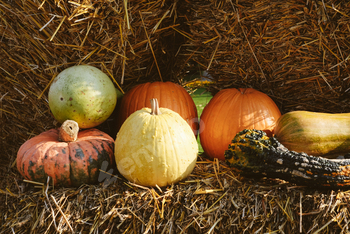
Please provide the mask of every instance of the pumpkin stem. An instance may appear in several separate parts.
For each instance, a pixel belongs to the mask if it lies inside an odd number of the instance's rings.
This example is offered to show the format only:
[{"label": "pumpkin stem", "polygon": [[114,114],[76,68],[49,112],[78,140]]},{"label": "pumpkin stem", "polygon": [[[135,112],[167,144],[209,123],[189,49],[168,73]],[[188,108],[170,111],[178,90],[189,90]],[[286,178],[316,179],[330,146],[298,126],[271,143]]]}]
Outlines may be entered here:
[{"label": "pumpkin stem", "polygon": [[247,89],[245,88],[239,88],[239,92],[240,90],[241,94],[245,94],[245,93]]},{"label": "pumpkin stem", "polygon": [[72,120],[65,120],[59,129],[58,136],[58,140],[62,142],[69,142],[76,141],[78,136],[79,128],[78,123]]},{"label": "pumpkin stem", "polygon": [[159,108],[159,104],[156,98],[153,98],[150,100],[151,104],[151,115],[160,115],[161,113]]}]

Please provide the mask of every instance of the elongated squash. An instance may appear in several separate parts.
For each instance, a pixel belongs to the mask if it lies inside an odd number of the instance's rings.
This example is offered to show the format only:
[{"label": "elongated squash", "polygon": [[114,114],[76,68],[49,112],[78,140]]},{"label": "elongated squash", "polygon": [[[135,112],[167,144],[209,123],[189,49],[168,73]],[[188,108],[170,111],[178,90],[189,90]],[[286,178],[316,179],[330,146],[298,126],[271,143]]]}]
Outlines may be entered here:
[{"label": "elongated squash", "polygon": [[271,178],[279,178],[294,183],[311,187],[330,189],[344,188],[349,189],[350,185],[350,159],[329,159],[321,157],[316,157],[302,153],[298,153],[294,151],[290,151],[281,144],[276,138],[267,136],[265,132],[258,130],[245,129],[237,134],[232,141],[225,153],[225,158],[227,165],[236,169],[243,175],[248,176],[255,176],[259,177],[264,176]]},{"label": "elongated squash", "polygon": [[275,138],[288,149],[298,152],[304,152],[309,155],[326,157],[327,158],[334,158],[347,153],[350,153],[350,113],[333,114],[302,111],[294,111],[285,114],[280,117],[276,124],[275,130]]}]

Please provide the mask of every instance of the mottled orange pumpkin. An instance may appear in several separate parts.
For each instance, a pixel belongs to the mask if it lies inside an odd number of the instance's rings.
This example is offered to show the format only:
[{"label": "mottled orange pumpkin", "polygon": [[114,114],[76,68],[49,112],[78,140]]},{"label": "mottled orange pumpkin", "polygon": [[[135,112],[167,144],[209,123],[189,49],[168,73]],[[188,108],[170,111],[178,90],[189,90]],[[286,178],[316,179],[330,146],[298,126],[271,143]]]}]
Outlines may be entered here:
[{"label": "mottled orange pumpkin", "polygon": [[125,94],[121,102],[119,112],[120,114],[117,125],[118,130],[124,122],[132,113],[145,107],[151,108],[150,101],[153,97],[159,100],[159,107],[167,108],[178,113],[191,127],[196,136],[199,128],[198,119],[197,109],[195,104],[192,98],[186,90],[181,86],[172,82],[147,82],[149,83],[140,84],[134,87]]},{"label": "mottled orange pumpkin", "polygon": [[109,166],[114,166],[114,141],[110,136],[103,132],[94,128],[80,131],[78,125],[75,121],[66,120],[59,129],[52,129],[42,133],[26,141],[20,148],[17,154],[17,168],[24,178],[28,180],[45,183],[48,176],[53,180],[55,185],[74,186],[79,186],[84,183],[89,184],[93,184],[98,183],[99,170],[103,162],[107,162]]},{"label": "mottled orange pumpkin", "polygon": [[268,95],[251,88],[242,88],[238,89],[233,88],[221,90],[213,97],[204,109],[200,118],[200,142],[205,152],[209,157],[224,160],[224,154],[235,135],[239,132],[245,129],[250,129],[263,130],[270,136],[272,135],[276,122],[281,115],[280,111],[276,104]]}]

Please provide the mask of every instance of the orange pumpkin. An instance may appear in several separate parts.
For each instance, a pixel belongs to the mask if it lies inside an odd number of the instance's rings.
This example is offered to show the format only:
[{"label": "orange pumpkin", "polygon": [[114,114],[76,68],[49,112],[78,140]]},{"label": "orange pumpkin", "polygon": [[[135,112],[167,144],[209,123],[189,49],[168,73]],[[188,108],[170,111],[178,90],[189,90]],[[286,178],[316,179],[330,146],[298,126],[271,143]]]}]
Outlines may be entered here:
[{"label": "orange pumpkin", "polygon": [[45,183],[48,176],[53,180],[55,185],[74,186],[79,186],[84,183],[89,184],[93,184],[98,183],[99,170],[103,162],[107,162],[109,166],[114,165],[114,141],[110,136],[103,132],[94,128],[85,130],[79,132],[79,128],[77,122],[70,120],[66,120],[59,129],[52,129],[42,133],[26,141],[20,148],[17,154],[17,168],[24,178],[28,180]]},{"label": "orange pumpkin", "polygon": [[134,87],[125,94],[121,102],[119,112],[120,114],[118,120],[117,126],[118,130],[124,122],[132,113],[145,107],[151,108],[150,101],[153,97],[159,100],[159,107],[167,108],[176,112],[190,125],[196,137],[199,128],[198,119],[197,109],[195,104],[192,98],[186,90],[181,86],[172,82],[147,82],[149,83],[140,84]]},{"label": "orange pumpkin", "polygon": [[252,88],[242,88],[238,89],[232,88],[222,90],[213,97],[204,109],[200,118],[200,141],[205,153],[212,158],[217,158],[221,160],[225,159],[224,154],[235,135],[243,129],[252,129],[263,130],[271,137],[276,123],[276,122],[281,115],[281,113],[274,101],[267,95]]}]

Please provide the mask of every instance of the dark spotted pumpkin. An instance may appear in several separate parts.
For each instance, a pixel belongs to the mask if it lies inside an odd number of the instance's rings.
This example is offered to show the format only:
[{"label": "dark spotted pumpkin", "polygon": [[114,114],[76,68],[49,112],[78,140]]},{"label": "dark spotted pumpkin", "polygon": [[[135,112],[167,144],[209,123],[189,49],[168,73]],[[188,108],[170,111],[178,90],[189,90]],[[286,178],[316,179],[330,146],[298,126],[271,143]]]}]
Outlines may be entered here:
[{"label": "dark spotted pumpkin", "polygon": [[17,154],[17,166],[18,170],[25,179],[39,182],[46,183],[48,175],[53,180],[55,185],[72,186],[76,187],[82,184],[95,184],[99,182],[98,179],[102,163],[106,161],[109,166],[114,166],[114,141],[110,136],[103,132],[94,128],[80,131],[77,124],[71,123],[66,126],[67,132],[63,131],[63,127],[66,123],[65,121],[60,129],[52,129],[34,137],[25,142],[20,148]]}]

